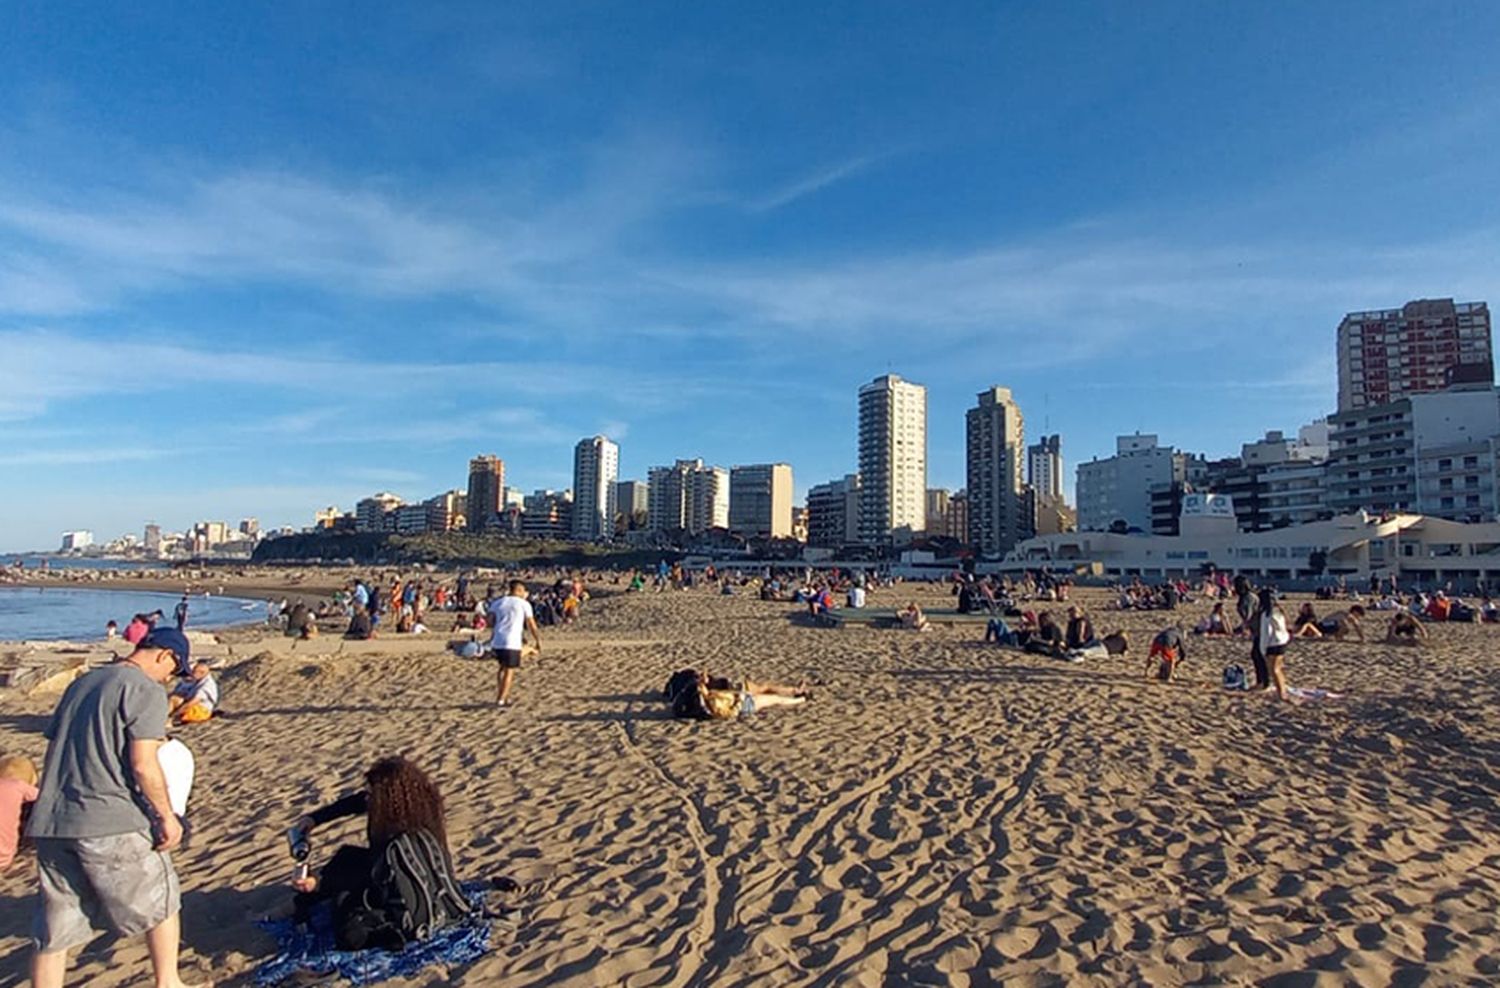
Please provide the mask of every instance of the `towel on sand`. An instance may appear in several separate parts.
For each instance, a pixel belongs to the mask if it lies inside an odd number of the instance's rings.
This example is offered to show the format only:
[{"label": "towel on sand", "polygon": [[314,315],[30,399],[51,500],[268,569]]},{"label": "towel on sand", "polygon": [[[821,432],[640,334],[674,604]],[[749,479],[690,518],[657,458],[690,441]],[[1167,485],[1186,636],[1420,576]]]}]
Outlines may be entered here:
[{"label": "towel on sand", "polygon": [[490,883],[482,881],[462,882],[462,890],[476,908],[472,918],[444,928],[433,935],[398,952],[380,950],[344,951],[334,947],[331,912],[326,902],[317,908],[308,927],[299,930],[291,918],[261,921],[259,925],[277,942],[278,954],[257,967],[255,983],[263,988],[280,984],[300,975],[313,974],[341,977],[353,985],[367,985],[397,977],[406,977],[435,964],[452,969],[472,962],[490,950],[491,922],[485,913],[484,894]]}]

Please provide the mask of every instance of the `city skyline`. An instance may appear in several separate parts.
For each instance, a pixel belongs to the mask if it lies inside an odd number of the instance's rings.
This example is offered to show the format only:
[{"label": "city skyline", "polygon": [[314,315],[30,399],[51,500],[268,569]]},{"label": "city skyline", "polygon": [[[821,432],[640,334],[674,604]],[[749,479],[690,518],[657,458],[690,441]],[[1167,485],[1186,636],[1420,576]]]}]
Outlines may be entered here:
[{"label": "city skyline", "polygon": [[[1500,299],[1500,179],[1490,149],[1500,132],[1500,71],[1483,46],[1500,28],[1500,8],[1391,3],[1374,19],[1360,3],[1332,2],[1299,12],[1295,31],[1275,11],[1171,5],[1126,13],[1105,2],[1032,10],[955,3],[941,11],[861,6],[842,15],[678,7],[595,18],[459,7],[345,18],[330,10],[17,10],[0,39],[0,93],[15,110],[0,129],[0,549],[49,549],[67,529],[114,533],[255,514],[270,528],[306,525],[311,510],[389,489],[417,498],[465,486],[464,462],[493,451],[525,490],[570,487],[572,444],[599,433],[622,444],[621,478],[690,454],[721,465],[791,463],[800,504],[809,488],[855,472],[853,389],[890,372],[927,386],[929,487],[964,487],[964,411],[981,389],[1009,387],[1035,435],[1062,435],[1069,465],[1109,456],[1117,434],[1157,434],[1174,446],[1221,458],[1267,430],[1292,430],[1337,409],[1336,328],[1347,313],[1398,308],[1413,299]],[[1372,72],[1368,52],[1400,51],[1415,73]]]}]

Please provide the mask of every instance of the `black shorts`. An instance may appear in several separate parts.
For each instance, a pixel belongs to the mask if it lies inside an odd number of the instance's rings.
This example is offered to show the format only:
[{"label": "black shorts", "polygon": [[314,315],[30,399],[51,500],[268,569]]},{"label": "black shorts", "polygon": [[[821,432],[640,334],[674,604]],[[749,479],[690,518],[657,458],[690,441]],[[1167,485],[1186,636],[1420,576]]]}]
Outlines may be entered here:
[{"label": "black shorts", "polygon": [[491,654],[499,663],[502,667],[514,669],[521,667],[522,651],[517,649],[492,649]]},{"label": "black shorts", "polygon": [[1266,647],[1263,651],[1266,658],[1275,657],[1284,655],[1287,645],[1274,645]]}]

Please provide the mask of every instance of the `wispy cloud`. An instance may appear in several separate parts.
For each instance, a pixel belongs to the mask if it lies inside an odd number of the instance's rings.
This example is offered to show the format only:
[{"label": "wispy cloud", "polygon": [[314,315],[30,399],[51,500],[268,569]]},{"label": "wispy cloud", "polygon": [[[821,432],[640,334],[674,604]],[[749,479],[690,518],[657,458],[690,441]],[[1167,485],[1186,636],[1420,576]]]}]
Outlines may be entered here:
[{"label": "wispy cloud", "polygon": [[819,170],[773,189],[747,203],[746,208],[753,212],[766,212],[775,210],[841,182],[850,177],[889,157],[889,153],[857,156]]}]

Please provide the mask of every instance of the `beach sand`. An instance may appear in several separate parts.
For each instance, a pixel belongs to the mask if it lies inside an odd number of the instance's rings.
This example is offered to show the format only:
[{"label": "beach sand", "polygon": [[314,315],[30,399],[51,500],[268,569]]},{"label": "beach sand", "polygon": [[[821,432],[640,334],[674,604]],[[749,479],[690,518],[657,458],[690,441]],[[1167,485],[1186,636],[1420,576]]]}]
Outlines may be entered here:
[{"label": "beach sand", "polygon": [[[695,591],[596,598],[572,629],[543,629],[545,652],[520,671],[513,710],[493,708],[494,664],[444,655],[445,636],[344,644],[335,635],[300,644],[248,628],[224,636],[223,717],[183,732],[198,759],[193,846],[175,856],[184,883],[185,967],[240,984],[272,948],[253,920],[287,907],[285,828],[300,814],[352,789],[377,755],[405,752],[433,773],[448,798],[450,839],[461,877],[510,876],[521,883],[489,955],[462,971],[433,970],[399,985],[763,985],[1011,984],[1490,985],[1500,980],[1500,653],[1497,626],[1441,625],[1426,649],[1298,641],[1289,654],[1290,682],[1346,695],[1293,706],[1220,688],[1225,663],[1249,664],[1244,642],[1194,640],[1179,684],[1143,682],[1144,647],[1168,615],[1104,612],[1102,593],[1081,593],[1101,631],[1127,628],[1133,641],[1128,657],[1072,665],[980,644],[981,625],[943,626],[929,633],[809,627],[799,606]],[[690,665],[734,676],[817,683],[814,702],[730,722],[673,722],[657,695],[671,671]],[[10,983],[25,971],[32,877],[25,858],[0,883],[0,978]],[[40,757],[54,693],[0,695],[0,747]],[[96,944],[75,967],[70,984],[129,985],[146,978],[145,946],[139,942]],[[908,587],[873,594],[872,605],[952,605],[942,588]],[[362,830],[351,820],[314,835],[319,860]],[[1188,628],[1209,606],[1198,603],[1175,614]]]}]

